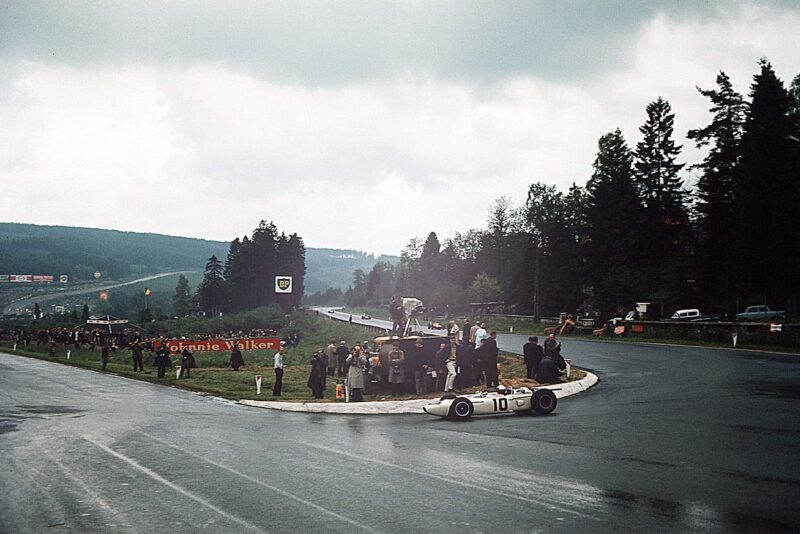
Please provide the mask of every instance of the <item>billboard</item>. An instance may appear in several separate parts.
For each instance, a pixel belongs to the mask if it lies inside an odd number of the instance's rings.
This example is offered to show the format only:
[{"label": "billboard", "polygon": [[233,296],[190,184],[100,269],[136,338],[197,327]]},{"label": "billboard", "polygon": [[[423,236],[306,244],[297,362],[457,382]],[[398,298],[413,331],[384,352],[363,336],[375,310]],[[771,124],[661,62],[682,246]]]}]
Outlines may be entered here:
[{"label": "billboard", "polygon": [[[209,340],[201,340],[169,339],[164,341],[172,353],[180,352],[185,348],[192,352],[227,351],[233,350],[234,340],[215,339]],[[242,350],[277,350],[281,344],[279,338],[249,338],[238,340],[238,347]],[[155,350],[161,345],[162,341],[155,341],[154,346]]]},{"label": "billboard", "polygon": [[275,293],[292,293],[292,276],[280,275],[275,277]]}]

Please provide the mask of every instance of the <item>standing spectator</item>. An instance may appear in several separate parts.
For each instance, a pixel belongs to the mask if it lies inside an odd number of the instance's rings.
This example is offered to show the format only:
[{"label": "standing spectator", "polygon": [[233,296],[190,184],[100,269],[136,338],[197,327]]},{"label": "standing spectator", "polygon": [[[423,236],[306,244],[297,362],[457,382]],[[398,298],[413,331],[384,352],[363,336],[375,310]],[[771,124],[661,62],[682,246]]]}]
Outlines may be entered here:
[{"label": "standing spectator", "polygon": [[238,345],[238,340],[234,339],[233,348],[230,357],[229,366],[233,368],[234,371],[238,371],[240,367],[246,365]]},{"label": "standing spectator", "polygon": [[444,389],[445,393],[453,391],[456,377],[457,375],[457,350],[456,337],[451,335],[448,351],[448,357],[446,361],[447,375]]},{"label": "standing spectator", "polygon": [[480,346],[476,344],[476,334],[480,327],[478,322],[476,320],[476,323],[471,326],[469,332],[469,341],[472,345],[473,347]]},{"label": "standing spectator", "polygon": [[451,337],[455,336],[457,340],[459,336],[459,328],[458,323],[454,320],[449,321],[448,335]]},{"label": "standing spectator", "polygon": [[163,340],[156,351],[156,356],[154,360],[153,365],[158,368],[158,378],[165,378],[166,367],[172,367],[173,365],[170,356],[170,350],[167,345]]},{"label": "standing spectator", "polygon": [[[274,363],[275,383],[273,389],[273,397],[281,396],[282,383],[282,379],[284,371],[283,366],[283,356],[286,350],[282,345],[274,355],[273,359]],[[314,357],[319,356],[317,352]]]},{"label": "standing spectator", "polygon": [[109,359],[110,354],[110,350],[111,340],[109,339],[102,343],[101,352],[101,358],[102,370],[106,370]]},{"label": "standing spectator", "polygon": [[311,366],[307,385],[312,391],[314,398],[319,399],[323,398],[324,388],[324,383],[327,364],[323,350],[319,348],[312,357],[310,364]]},{"label": "standing spectator", "polygon": [[133,362],[133,367],[134,371],[143,371],[143,352],[141,343],[137,339],[131,347],[132,356]]},{"label": "standing spectator", "polygon": [[560,344],[556,339],[555,333],[550,333],[544,343],[544,354],[549,356],[553,354],[560,345]]},{"label": "standing spectator", "polygon": [[190,369],[196,367],[196,363],[195,359],[193,355],[188,349],[189,348],[184,348],[181,353],[181,364],[180,373],[179,377],[182,378],[185,371],[186,378],[190,378]]},{"label": "standing spectator", "polygon": [[342,340],[336,350],[338,368],[337,369],[337,376],[342,377],[346,375],[346,361],[350,353],[350,349],[347,347],[346,342]]},{"label": "standing spectator", "polygon": [[462,338],[462,342],[457,346],[457,358],[458,374],[456,382],[456,386],[460,389],[464,389],[473,386],[475,382],[474,373],[474,351],[472,346],[467,339]]},{"label": "standing spectator", "polygon": [[478,329],[476,330],[474,342],[477,347],[481,347],[482,340],[488,337],[487,331],[485,330],[483,321],[478,324]]},{"label": "standing spectator", "polygon": [[436,374],[435,389],[437,391],[443,391],[446,379],[447,370],[446,366],[446,362],[449,356],[449,351],[447,343],[441,343],[438,350],[435,355],[434,368]]},{"label": "standing spectator", "polygon": [[486,374],[486,387],[496,387],[499,385],[497,367],[499,350],[496,343],[497,332],[493,330],[483,343],[484,347],[482,355],[483,357],[484,370]]},{"label": "standing spectator", "polygon": [[398,396],[402,391],[403,386],[405,382],[404,364],[405,360],[405,354],[399,347],[399,340],[395,339],[392,343],[392,349],[388,355],[388,362],[389,368],[388,381],[392,390],[392,396]]},{"label": "standing spectator", "polygon": [[[50,338],[48,345],[48,353],[49,357],[53,358],[56,357],[56,344],[55,340],[51,339]],[[103,366],[103,369],[105,369],[105,366]]]},{"label": "standing spectator", "polygon": [[347,384],[350,390],[350,397],[353,402],[359,402],[363,401],[363,390],[365,386],[364,367],[367,363],[366,359],[361,353],[360,347],[357,344],[353,349],[353,354],[346,358],[346,364],[348,365],[347,378]]},{"label": "standing spectator", "polygon": [[336,347],[334,340],[330,340],[325,350],[325,354],[327,363],[327,376],[334,376],[336,371],[337,366],[337,362]]},{"label": "standing spectator", "polygon": [[543,356],[543,351],[542,346],[538,344],[538,336],[528,337],[528,342],[523,345],[523,355],[527,370],[527,378],[532,379],[535,377],[538,366]]},{"label": "standing spectator", "polygon": [[468,318],[465,318],[463,322],[462,333],[462,339],[460,339],[464,342],[469,342],[470,338],[471,330],[471,324]]},{"label": "standing spectator", "polygon": [[559,372],[557,364],[551,356],[546,354],[542,359],[537,369],[537,372],[535,376],[536,381],[542,384],[549,384],[559,382]]},{"label": "standing spectator", "polygon": [[417,339],[413,351],[413,356],[412,360],[417,363],[414,369],[415,393],[419,395],[427,393],[425,385],[426,378],[427,378],[430,365],[424,356],[423,343],[421,339]]}]

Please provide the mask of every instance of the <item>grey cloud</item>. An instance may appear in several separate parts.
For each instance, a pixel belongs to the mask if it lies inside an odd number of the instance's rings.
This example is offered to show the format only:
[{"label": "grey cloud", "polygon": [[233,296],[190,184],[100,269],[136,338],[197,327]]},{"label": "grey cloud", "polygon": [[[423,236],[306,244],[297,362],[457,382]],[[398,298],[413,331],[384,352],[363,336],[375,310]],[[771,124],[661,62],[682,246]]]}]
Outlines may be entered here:
[{"label": "grey cloud", "polygon": [[[667,1],[663,3],[631,1],[546,1],[517,2],[162,2],[13,2],[0,7],[0,52],[3,56],[60,63],[108,63],[129,62],[184,63],[215,61],[246,69],[255,75],[295,83],[327,85],[397,77],[409,73],[482,82],[523,74],[559,80],[585,78],[625,66],[633,50],[629,49],[641,26],[660,12],[676,18],[702,18],[742,7],[740,2]],[[779,8],[798,9],[796,2],[774,0],[766,3]]]}]

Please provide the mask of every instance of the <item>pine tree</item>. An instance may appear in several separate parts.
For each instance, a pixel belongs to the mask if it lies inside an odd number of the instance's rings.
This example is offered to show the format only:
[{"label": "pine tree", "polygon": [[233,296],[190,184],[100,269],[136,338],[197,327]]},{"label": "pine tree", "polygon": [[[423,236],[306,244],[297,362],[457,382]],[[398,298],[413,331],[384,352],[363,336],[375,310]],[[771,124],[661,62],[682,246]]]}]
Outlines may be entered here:
[{"label": "pine tree", "polygon": [[212,255],[207,262],[204,271],[203,279],[197,291],[197,298],[201,309],[215,316],[221,311],[225,302],[225,292],[226,288],[223,273],[223,267],[216,255]]},{"label": "pine tree", "polygon": [[89,320],[90,316],[90,311],[88,306],[89,305],[85,303],[83,306],[81,316],[81,321],[84,323]]},{"label": "pine tree", "polygon": [[594,285],[597,304],[604,314],[615,313],[619,307],[629,305],[635,297],[640,295],[644,285],[640,270],[642,245],[640,231],[643,224],[643,208],[639,200],[632,173],[632,154],[619,129],[601,137],[598,144],[598,153],[593,166],[595,171],[587,184],[587,195],[585,218],[587,226],[586,249],[588,281]]},{"label": "pine tree", "polygon": [[668,102],[660,97],[646,106],[647,120],[639,129],[644,138],[636,146],[634,165],[634,178],[640,198],[644,205],[645,224],[642,229],[642,261],[639,267],[647,271],[648,284],[650,290],[660,289],[676,282],[671,279],[680,274],[680,263],[689,235],[688,218],[682,181],[678,174],[685,164],[675,163],[682,148],[673,141],[674,115]]},{"label": "pine tree", "polygon": [[709,298],[708,311],[715,311],[718,304],[726,313],[735,313],[735,295],[738,277],[738,259],[741,254],[739,244],[740,240],[737,224],[737,209],[736,186],[741,156],[741,140],[746,107],[743,97],[733,89],[730,79],[723,71],[716,78],[718,90],[703,90],[698,87],[698,91],[711,101],[710,111],[713,115],[711,123],[705,128],[690,130],[687,136],[694,141],[699,148],[709,146],[708,153],[703,162],[691,167],[701,172],[696,186],[699,199],[696,205],[698,215],[698,262],[701,292]]},{"label": "pine tree", "polygon": [[742,278],[742,295],[747,302],[766,302],[780,306],[788,306],[791,312],[797,305],[800,271],[800,231],[794,222],[800,199],[800,179],[795,175],[797,150],[792,140],[793,126],[791,117],[792,99],[767,59],[759,61],[760,72],[754,76],[742,139],[741,171],[738,175],[737,192],[740,234],[742,238],[742,266],[747,276]]},{"label": "pine tree", "polygon": [[182,273],[178,280],[173,298],[173,311],[176,316],[181,317],[187,316],[191,311],[191,292],[188,280]]}]

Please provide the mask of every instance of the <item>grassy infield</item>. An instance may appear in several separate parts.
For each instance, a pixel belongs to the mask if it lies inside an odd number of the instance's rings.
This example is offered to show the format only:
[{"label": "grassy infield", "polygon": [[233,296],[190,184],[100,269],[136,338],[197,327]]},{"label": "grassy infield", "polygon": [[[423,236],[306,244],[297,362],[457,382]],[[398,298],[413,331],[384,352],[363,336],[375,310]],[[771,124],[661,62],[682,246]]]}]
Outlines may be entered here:
[{"label": "grassy infield", "polygon": [[[122,376],[191,390],[231,399],[276,400],[272,395],[274,376],[272,362],[274,351],[243,351],[246,366],[237,372],[227,368],[229,353],[225,352],[194,353],[198,368],[192,369],[190,378],[176,379],[175,369],[168,369],[165,379],[157,378],[156,369],[150,366],[155,355],[144,353],[145,372],[133,372],[130,351],[124,350],[112,354],[106,371]],[[360,327],[317,317],[310,313],[303,313],[299,320],[302,325],[303,336],[299,346],[288,350],[284,358],[285,369],[281,400],[312,400],[311,392],[307,385],[310,358],[315,349],[324,347],[329,339],[346,340],[349,346],[366,339],[371,340],[376,336]],[[49,358],[46,343],[38,346],[34,342],[27,349],[20,346],[14,352],[10,343],[4,341],[0,346],[6,352],[47,360],[89,369],[101,370],[100,349],[92,351],[58,345],[56,358]],[[501,354],[502,379],[504,383],[519,385],[536,383],[525,379],[525,367],[519,357]],[[328,378],[324,402],[334,400],[336,379]],[[262,375],[262,395],[256,396],[255,377],[258,373]],[[571,379],[575,380],[586,376],[584,372],[573,368]],[[365,396],[366,400],[379,400],[390,395]],[[71,350],[70,359],[66,359],[66,350]],[[173,362],[179,363],[180,358],[173,355]],[[415,398],[408,395],[403,398]]]}]

